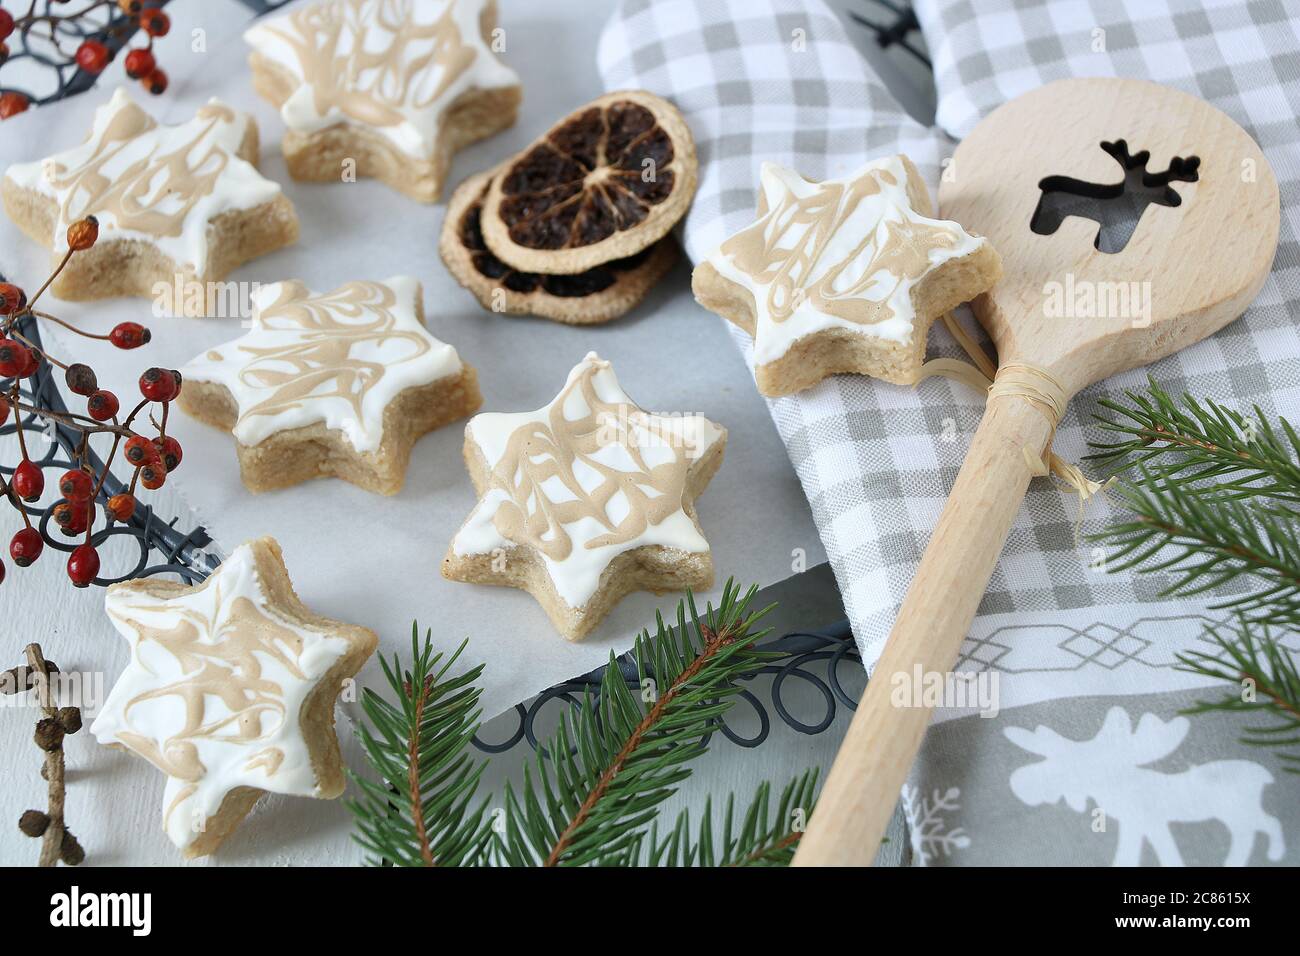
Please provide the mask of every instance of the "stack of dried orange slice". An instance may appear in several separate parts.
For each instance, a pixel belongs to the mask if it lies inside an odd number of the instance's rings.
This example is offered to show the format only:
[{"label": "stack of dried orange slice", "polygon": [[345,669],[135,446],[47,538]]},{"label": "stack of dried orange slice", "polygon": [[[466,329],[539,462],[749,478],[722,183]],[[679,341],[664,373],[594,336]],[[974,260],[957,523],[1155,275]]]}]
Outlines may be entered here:
[{"label": "stack of dried orange slice", "polygon": [[470,177],[457,188],[450,202],[440,241],[440,254],[453,275],[489,310],[511,314],[531,314],[570,324],[597,324],[620,316],[636,305],[672,265],[678,252],[669,232],[687,211],[695,191],[698,171],[693,139],[683,117],[670,102],[644,91],[620,91],[604,95],[565,117],[526,149],[493,170]]}]

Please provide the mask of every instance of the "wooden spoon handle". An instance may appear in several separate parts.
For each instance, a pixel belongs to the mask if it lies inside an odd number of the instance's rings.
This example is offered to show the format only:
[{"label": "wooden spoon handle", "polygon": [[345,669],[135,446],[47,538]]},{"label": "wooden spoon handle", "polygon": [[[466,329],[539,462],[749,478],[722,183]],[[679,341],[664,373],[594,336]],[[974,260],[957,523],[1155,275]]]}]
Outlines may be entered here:
[{"label": "wooden spoon handle", "polygon": [[1052,432],[1046,417],[1023,397],[1011,396],[992,397],[888,639],[834,763],[793,863],[797,865],[869,865],[873,860],[929,721],[930,709],[917,703],[921,688],[913,687],[913,706],[895,706],[891,699],[897,673],[911,685],[918,665],[922,673],[949,673],[981,600],[1032,475],[1022,449],[1044,453]]}]

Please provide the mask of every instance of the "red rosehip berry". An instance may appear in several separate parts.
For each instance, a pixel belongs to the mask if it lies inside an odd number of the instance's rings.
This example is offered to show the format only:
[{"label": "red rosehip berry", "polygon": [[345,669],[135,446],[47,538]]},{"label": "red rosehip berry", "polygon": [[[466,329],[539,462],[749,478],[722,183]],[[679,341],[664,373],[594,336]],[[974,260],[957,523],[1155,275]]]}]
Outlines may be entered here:
[{"label": "red rosehip berry", "polygon": [[9,549],[11,557],[16,565],[20,567],[28,567],[39,557],[43,550],[44,542],[40,534],[35,528],[25,527],[17,532],[12,538]]},{"label": "red rosehip berry", "polygon": [[136,500],[133,494],[123,492],[111,497],[106,504],[106,509],[113,518],[120,522],[127,522],[132,518],[136,505]]},{"label": "red rosehip berry", "polygon": [[68,519],[66,523],[61,525],[61,529],[67,537],[76,537],[84,533],[93,520],[94,512],[94,506],[91,502],[81,503],[69,503],[65,502],[68,506]]},{"label": "red rosehip berry", "polygon": [[50,513],[52,521],[68,536],[74,536],[84,531],[87,524],[87,516],[88,506],[84,503],[74,503],[64,501],[54,506]]},{"label": "red rosehip berry", "polygon": [[71,502],[89,501],[94,491],[94,480],[82,470],[67,470],[60,479],[59,486],[59,491],[62,497]]},{"label": "red rosehip berry", "polygon": [[124,446],[124,456],[129,463],[138,467],[152,462],[158,459],[158,451],[156,447],[149,439],[136,435],[128,439]]},{"label": "red rosehip berry", "polygon": [[133,79],[142,79],[152,73],[156,67],[156,63],[153,53],[147,48],[132,49],[127,55],[124,64],[127,75]]},{"label": "red rosehip berry", "polygon": [[151,340],[151,334],[148,329],[134,322],[122,322],[115,326],[109,333],[110,342],[119,349],[133,349],[147,343]]},{"label": "red rosehip berry", "polygon": [[85,251],[94,245],[98,237],[98,220],[93,216],[88,216],[69,225],[67,232],[67,239],[69,247],[74,251]]},{"label": "red rosehip berry", "polygon": [[148,490],[156,490],[164,485],[168,470],[161,460],[148,463],[141,467],[139,472],[141,484]]},{"label": "red rosehip berry", "polygon": [[108,421],[118,414],[120,404],[115,394],[110,391],[101,389],[96,391],[88,398],[87,409],[89,416],[96,421]]},{"label": "red rosehip berry", "polygon": [[67,573],[74,586],[81,588],[88,586],[98,575],[100,568],[100,558],[95,548],[89,544],[82,544],[73,550],[67,562]]},{"label": "red rosehip berry", "polygon": [[159,68],[154,68],[152,71],[142,78],[141,82],[145,89],[152,95],[160,95],[166,91],[169,83],[169,78],[165,71]]},{"label": "red rosehip berry", "polygon": [[176,376],[170,371],[157,367],[153,367],[146,370],[139,379],[139,387],[142,394],[147,400],[158,402],[166,402],[172,400],[179,391],[179,383]]},{"label": "red rosehip berry", "polygon": [[173,437],[168,436],[154,439],[154,443],[158,450],[162,462],[168,473],[174,472],[181,462],[183,457],[182,445]]},{"label": "red rosehip berry", "polygon": [[118,6],[125,15],[130,16],[136,16],[141,12],[143,5],[142,0],[118,0]]},{"label": "red rosehip berry", "polygon": [[0,423],[3,423],[7,419],[11,406],[6,396],[0,395]]},{"label": "red rosehip berry", "polygon": [[27,370],[33,359],[30,351],[24,344],[8,339],[0,339],[0,377],[20,377],[29,374]]},{"label": "red rosehip berry", "polygon": [[21,288],[11,283],[3,282],[0,286],[0,315],[12,315],[24,309],[27,301],[25,293]]},{"label": "red rosehip berry", "polygon": [[8,91],[0,95],[0,120],[6,119],[23,112],[29,107],[30,103],[28,97],[21,93],[14,91]]},{"label": "red rosehip berry", "polygon": [[7,39],[13,32],[15,24],[13,15],[7,10],[0,8],[0,40]]},{"label": "red rosehip berry", "polygon": [[167,14],[159,10],[153,9],[144,12],[141,19],[141,24],[146,33],[155,38],[166,36],[170,29],[170,20]]},{"label": "red rosehip berry", "polygon": [[76,394],[88,396],[94,393],[98,388],[97,379],[93,369],[82,363],[75,363],[67,367],[65,374],[65,380],[69,390]]},{"label": "red rosehip berry", "polygon": [[4,581],[6,571],[3,562],[0,562],[0,583]]},{"label": "red rosehip berry", "polygon": [[24,459],[15,469],[10,481],[10,485],[18,497],[28,502],[33,502],[39,499],[43,492],[45,483],[43,472],[35,463],[28,459]]},{"label": "red rosehip berry", "polygon": [[110,51],[106,45],[94,39],[84,41],[80,44],[75,54],[75,59],[80,69],[91,74],[99,74],[106,68],[112,57]]}]

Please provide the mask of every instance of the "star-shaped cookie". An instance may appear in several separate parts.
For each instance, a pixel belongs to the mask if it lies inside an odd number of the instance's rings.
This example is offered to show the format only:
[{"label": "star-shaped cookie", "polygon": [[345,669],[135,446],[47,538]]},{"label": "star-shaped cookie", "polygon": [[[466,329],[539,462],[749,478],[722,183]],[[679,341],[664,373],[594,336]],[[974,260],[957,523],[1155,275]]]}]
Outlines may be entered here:
[{"label": "star-shaped cookie", "polygon": [[756,222],[727,239],[694,269],[692,284],[698,302],[743,328],[753,339],[753,359],[759,391],[768,396],[785,395],[811,387],[832,373],[855,372],[902,384],[914,383],[923,360],[928,329],[935,318],[990,288],[1001,275],[1000,259],[987,239],[967,233],[958,223],[932,219],[928,191],[908,157],[899,155],[869,163],[847,177],[811,183],[794,171],[771,163],[763,164]]},{"label": "star-shaped cookie", "polygon": [[462,361],[454,348],[431,335],[424,326],[421,284],[412,277],[398,276],[382,281],[353,281],[325,295],[312,292],[299,281],[287,281],[260,287],[253,295],[253,328],[245,335],[196,357],[182,369],[181,409],[201,420],[234,433],[243,481],[250,490],[260,492],[320,477],[338,477],[379,494],[395,494],[402,486],[412,446],[424,433],[473,413],[482,404],[475,369]]},{"label": "star-shaped cookie", "polygon": [[160,125],[120,88],[95,114],[92,130],[84,143],[38,161],[11,165],[3,178],[3,202],[10,217],[34,240],[50,248],[56,265],[67,251],[67,226],[90,215],[99,221],[99,241],[72,258],[50,289],[64,299],[94,299],[123,295],[154,297],[156,284],[218,281],[241,263],[297,240],[299,225],[294,209],[278,185],[257,172],[258,132],[253,119],[213,98],[191,120],[175,126]]},{"label": "star-shaped cookie", "polygon": [[314,615],[297,599],[275,540],[262,538],[237,548],[208,579],[194,587],[148,578],[111,585],[105,598],[108,617],[130,645],[130,660],[90,729],[100,743],[130,751],[152,763],[167,776],[163,799],[163,829],[187,858],[211,854],[238,825],[264,792],[323,798],[336,798],[344,788],[345,776],[334,726],[334,704],[345,679],[357,673],[378,643],[373,631]]},{"label": "star-shaped cookie", "polygon": [[418,201],[431,202],[439,197],[452,156],[458,149],[512,125],[522,95],[517,75],[498,60],[494,50],[500,37],[494,0],[323,0],[258,23],[246,32],[255,90],[278,108],[287,128],[282,147],[291,175],[298,179],[339,182],[351,175],[377,178]]},{"label": "star-shaped cookie", "polygon": [[518,587],[530,592],[541,604],[562,636],[572,641],[587,635],[621,597],[635,590],[665,591],[712,586],[712,556],[696,517],[694,503],[722,461],[727,430],[700,415],[663,415],[644,412],[624,393],[609,363],[591,352],[571,372],[562,391],[550,404],[534,412],[479,414],[467,424],[464,455],[480,500],[452,541],[442,565],[442,575],[453,580]]}]

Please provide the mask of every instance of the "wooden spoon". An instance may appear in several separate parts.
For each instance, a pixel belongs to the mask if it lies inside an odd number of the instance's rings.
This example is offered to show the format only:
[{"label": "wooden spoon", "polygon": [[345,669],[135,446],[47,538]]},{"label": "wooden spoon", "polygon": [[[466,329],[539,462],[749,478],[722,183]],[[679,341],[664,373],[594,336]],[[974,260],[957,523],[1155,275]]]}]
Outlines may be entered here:
[{"label": "wooden spoon", "polygon": [[[998,348],[1000,366],[1033,365],[1052,374],[1066,400],[1091,383],[1159,359],[1213,333],[1241,314],[1259,291],[1272,263],[1279,231],[1279,191],[1273,172],[1254,140],[1227,116],[1196,97],[1149,82],[1114,79],[1077,79],[1054,82],[1009,102],[985,118],[958,147],[939,193],[942,215],[989,237],[1003,258],[1004,279],[972,307]],[[948,673],[953,667],[1032,475],[1025,449],[1045,459],[1054,426],[1040,404],[1018,394],[993,394],[828,779],[794,861],[796,865],[861,865],[873,860],[929,721],[929,707],[893,707],[890,682],[897,674]],[[1145,208],[1123,250],[1108,254],[1097,249],[1098,222],[1070,215],[1048,236],[1031,229],[1044,187],[1091,194],[1106,203],[1123,190],[1122,146],[1132,151],[1134,173],[1158,198]],[[1034,226],[1049,230],[1058,218],[1047,209]],[[1159,192],[1167,169],[1176,199]]]}]

